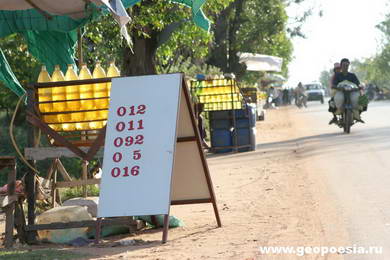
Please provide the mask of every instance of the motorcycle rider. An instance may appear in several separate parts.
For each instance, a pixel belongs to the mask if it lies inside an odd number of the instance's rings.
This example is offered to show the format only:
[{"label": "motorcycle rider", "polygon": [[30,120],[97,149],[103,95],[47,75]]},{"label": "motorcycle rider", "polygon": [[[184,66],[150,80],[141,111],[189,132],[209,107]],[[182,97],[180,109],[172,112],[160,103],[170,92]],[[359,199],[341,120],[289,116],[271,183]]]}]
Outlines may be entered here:
[{"label": "motorcycle rider", "polygon": [[[343,58],[340,63],[341,65],[341,72],[335,74],[335,75],[332,82],[332,87],[334,88],[341,82],[345,80],[346,80],[353,83],[360,88],[360,82],[355,74],[348,71],[350,63],[348,59],[347,58]],[[354,119],[358,122],[364,123],[364,122],[360,117],[359,105],[358,104],[360,93],[359,91],[355,91],[351,93],[351,103],[352,103]],[[334,101],[337,109],[336,114],[341,114],[342,112],[342,108],[344,101],[344,93],[341,91],[336,90],[335,96],[334,97]]]},{"label": "motorcycle rider", "polygon": [[331,98],[329,101],[329,107],[328,111],[332,113],[333,114],[333,118],[330,120],[329,124],[337,123],[337,117],[335,113],[336,112],[336,108],[334,102],[334,98],[336,91],[334,88],[333,83],[336,73],[342,72],[341,71],[341,65],[339,62],[335,62],[334,65],[333,71],[334,73],[331,78],[329,83],[330,93]]},{"label": "motorcycle rider", "polygon": [[301,82],[299,82],[297,87],[295,91],[296,93],[296,100],[295,102],[298,107],[299,105],[299,104],[298,104],[301,97],[302,97],[302,104],[300,104],[301,105],[303,104],[306,108],[307,106],[307,98],[306,94],[305,89]]},{"label": "motorcycle rider", "polygon": [[278,90],[276,89],[272,86],[268,88],[267,93],[267,101],[268,107],[272,107],[272,104],[277,104],[277,101],[279,94]]}]

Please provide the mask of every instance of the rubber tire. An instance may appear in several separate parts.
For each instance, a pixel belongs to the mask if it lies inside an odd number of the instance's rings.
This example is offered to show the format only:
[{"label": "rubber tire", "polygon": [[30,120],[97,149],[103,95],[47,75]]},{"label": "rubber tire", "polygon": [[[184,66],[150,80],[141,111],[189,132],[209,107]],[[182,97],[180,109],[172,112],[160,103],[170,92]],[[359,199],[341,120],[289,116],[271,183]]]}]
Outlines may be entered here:
[{"label": "rubber tire", "polygon": [[348,133],[350,133],[350,129],[352,124],[352,111],[348,109],[347,109],[344,114],[344,133],[350,134]]},{"label": "rubber tire", "polygon": [[321,97],[321,101],[320,99],[321,104],[324,104],[324,97]]}]

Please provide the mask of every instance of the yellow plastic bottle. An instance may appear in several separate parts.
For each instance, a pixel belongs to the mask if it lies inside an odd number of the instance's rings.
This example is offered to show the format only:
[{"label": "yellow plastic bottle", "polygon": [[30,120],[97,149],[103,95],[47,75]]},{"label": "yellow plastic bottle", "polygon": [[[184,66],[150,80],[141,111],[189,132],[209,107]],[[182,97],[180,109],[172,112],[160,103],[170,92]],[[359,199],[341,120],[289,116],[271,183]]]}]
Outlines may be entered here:
[{"label": "yellow plastic bottle", "polygon": [[[80,99],[79,85],[71,85],[66,88],[66,98],[67,100],[74,99]],[[77,73],[75,72],[72,64],[69,64],[67,70],[65,74],[65,80],[68,81],[78,80],[79,79]],[[70,111],[76,111],[80,110],[80,101],[68,101],[67,104],[67,109]]]},{"label": "yellow plastic bottle", "polygon": [[[79,86],[77,85],[69,85],[66,89],[66,98],[67,100],[76,99],[80,99],[80,95]],[[77,73],[75,72],[73,64],[68,64],[68,66],[67,70],[65,74],[65,80],[68,81],[77,80],[79,79]],[[67,101],[67,110],[70,111],[79,111],[80,109],[80,101]],[[83,117],[81,113],[75,113],[75,112],[70,114],[71,120],[73,122],[79,121],[83,120]],[[72,124],[67,125],[65,130],[71,131],[76,130],[76,123],[72,123]]]},{"label": "yellow plastic bottle", "polygon": [[[57,112],[67,111],[66,110],[66,101],[65,103],[66,97],[66,87],[55,87],[52,89],[52,93],[53,101],[65,100],[62,102],[53,103],[53,110]],[[61,70],[59,65],[55,65],[55,69],[52,75],[52,82],[63,81],[65,81],[65,78]]]},{"label": "yellow plastic bottle", "polygon": [[[105,83],[97,83],[99,84],[94,84],[94,96],[95,98],[106,97],[107,95],[107,84]],[[105,78],[106,74],[103,68],[102,67],[100,62],[97,62],[92,75],[94,79],[101,78]],[[104,108],[108,108],[108,100],[106,99],[99,99],[95,100],[95,107],[98,109]]]},{"label": "yellow plastic bottle", "polygon": [[[80,86],[80,99],[86,99],[93,98],[93,85],[91,84],[83,84],[81,85]],[[82,64],[81,67],[79,74],[79,79],[82,80],[87,80],[92,79],[92,76],[89,70],[86,65],[87,64]],[[94,101],[95,100],[92,99],[88,100],[81,100],[80,103],[80,110],[87,110],[94,109]],[[89,123],[85,122],[87,123],[77,123],[76,126],[77,130],[86,130],[90,129],[89,124]],[[84,118],[84,120],[86,119],[90,120],[92,119],[86,112],[82,112],[80,116]]]},{"label": "yellow plastic bottle", "polygon": [[[93,85],[91,84],[83,84],[81,85],[80,86],[80,98],[82,99],[93,98]],[[82,64],[82,66],[79,75],[79,79],[82,80],[92,79],[92,76],[86,65],[87,64]],[[92,100],[81,100],[80,105],[81,103],[81,110],[85,110],[94,109],[94,101]]]},{"label": "yellow plastic bottle", "polygon": [[[64,102],[59,102],[53,103],[53,111],[58,112],[62,112],[67,111],[66,94],[66,87],[53,87],[52,90],[53,101],[62,101]],[[65,78],[61,70],[59,65],[56,65],[54,71],[52,75],[52,82],[63,81],[65,81]],[[58,122],[67,122],[71,121],[71,115],[69,114],[58,114],[57,116]],[[67,124],[62,124],[63,131],[65,128],[69,128]]]},{"label": "yellow plastic bottle", "polygon": [[[99,98],[106,97],[107,95],[107,84],[105,83],[96,83],[98,84],[93,84],[94,99],[95,98]],[[105,78],[106,74],[104,70],[101,66],[101,62],[97,62],[93,71],[92,75],[94,79],[101,78]],[[108,107],[108,99],[95,99],[94,104],[95,109],[107,109]],[[100,121],[90,122],[90,128],[93,129],[98,129],[102,127],[102,122]],[[97,111],[91,116],[95,119],[100,119],[105,113],[103,112]]]},{"label": "yellow plastic bottle", "polygon": [[[52,88],[39,88],[38,91],[38,96],[39,102],[50,101],[52,101]],[[51,78],[49,74],[46,69],[46,66],[42,66],[41,69],[40,73],[38,77],[38,83],[40,83],[51,82]],[[38,109],[42,112],[51,112],[53,107],[51,102],[46,104],[40,104]]]},{"label": "yellow plastic bottle", "polygon": [[[116,67],[114,62],[112,61],[110,64],[110,65],[107,71],[107,77],[118,77],[120,76],[120,72],[118,68]],[[108,83],[107,86],[107,94],[108,98],[110,96],[111,84],[112,83]]]}]

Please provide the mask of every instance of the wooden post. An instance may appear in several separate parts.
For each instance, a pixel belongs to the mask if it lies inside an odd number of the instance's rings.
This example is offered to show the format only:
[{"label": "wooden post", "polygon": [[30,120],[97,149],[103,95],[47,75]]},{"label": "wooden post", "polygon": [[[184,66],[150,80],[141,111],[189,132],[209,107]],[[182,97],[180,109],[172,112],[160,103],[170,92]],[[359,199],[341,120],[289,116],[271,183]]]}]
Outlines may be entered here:
[{"label": "wooden post", "polygon": [[83,197],[86,198],[88,194],[87,193],[87,187],[86,183],[88,171],[88,161],[84,160],[83,159],[82,166],[82,179],[84,182],[82,188],[83,186]]},{"label": "wooden post", "polygon": [[14,222],[17,232],[19,240],[22,244],[26,243],[26,238],[25,227],[26,229],[25,216],[23,210],[23,199],[19,198],[18,197],[18,201],[15,204]]},{"label": "wooden post", "polygon": [[80,70],[81,67],[81,63],[82,65],[84,61],[83,60],[83,56],[82,41],[82,37],[81,28],[78,28],[77,32],[78,40],[78,66]]},{"label": "wooden post", "polygon": [[57,186],[56,188],[57,180],[57,171],[58,159],[56,159],[54,165],[54,171],[52,176],[53,176],[51,192],[52,200],[52,208],[56,207],[55,206],[56,201],[56,197],[57,193],[56,194]]},{"label": "wooden post", "polygon": [[[26,187],[25,187],[27,195],[28,213],[27,220],[28,218],[28,225],[35,225],[35,202],[36,196],[35,191],[35,173],[32,169],[28,168],[27,173],[25,177],[25,183]],[[27,90],[27,111],[35,111],[34,104],[35,96],[35,92],[34,88],[29,87]],[[27,128],[27,147],[35,147],[35,135],[36,127],[32,126]],[[32,244],[36,243],[37,231],[27,231],[27,242]],[[34,167],[36,167],[36,164],[34,160],[29,160],[28,163]]]},{"label": "wooden post", "polygon": [[163,232],[162,241],[162,243],[166,243],[167,241],[168,236],[169,220],[169,215],[167,214],[165,215],[164,216]]},{"label": "wooden post", "polygon": [[100,240],[101,229],[102,219],[102,218],[97,218],[96,224],[95,235],[95,244],[99,244]]},{"label": "wooden post", "polygon": [[[10,204],[5,207],[6,218],[5,235],[5,240],[4,244],[6,248],[8,248],[12,247],[13,243],[13,236],[14,222],[14,218],[15,202],[11,202]],[[8,181],[7,194],[10,198],[15,195],[15,190],[16,170],[16,163],[11,167],[10,165],[11,171],[8,175]]]}]

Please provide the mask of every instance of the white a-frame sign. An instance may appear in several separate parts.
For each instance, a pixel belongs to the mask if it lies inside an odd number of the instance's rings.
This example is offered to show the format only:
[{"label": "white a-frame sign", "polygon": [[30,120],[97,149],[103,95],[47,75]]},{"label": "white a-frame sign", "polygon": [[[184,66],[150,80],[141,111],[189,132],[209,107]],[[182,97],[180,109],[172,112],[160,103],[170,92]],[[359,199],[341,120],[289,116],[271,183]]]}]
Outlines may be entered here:
[{"label": "white a-frame sign", "polygon": [[104,150],[103,171],[98,209],[98,218],[125,216],[158,215],[165,215],[164,220],[163,243],[167,240],[168,224],[170,205],[202,203],[212,203],[218,226],[221,225],[210,175],[205,157],[201,147],[200,138],[191,105],[189,93],[184,80],[184,75],[180,73],[157,75],[116,78],[112,80],[111,96]]}]

